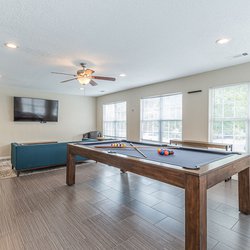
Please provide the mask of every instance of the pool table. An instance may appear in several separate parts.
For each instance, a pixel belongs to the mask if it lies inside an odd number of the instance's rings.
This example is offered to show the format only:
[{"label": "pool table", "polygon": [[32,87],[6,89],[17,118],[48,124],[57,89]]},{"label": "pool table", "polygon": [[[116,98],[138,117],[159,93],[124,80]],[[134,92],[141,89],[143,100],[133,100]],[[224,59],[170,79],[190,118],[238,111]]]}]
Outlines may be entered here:
[{"label": "pool table", "polygon": [[[230,152],[201,149],[196,149],[181,147],[168,147],[168,145],[144,143],[133,142],[125,140],[120,141],[116,141],[89,143],[80,143],[68,144],[66,182],[69,186],[75,184],[75,156],[78,155],[119,168],[124,172],[128,171],[160,181],[185,189],[185,249],[192,250],[207,249],[207,189],[237,173],[238,173],[239,203],[239,210],[245,214],[250,214],[250,174],[249,155]],[[166,156],[158,155],[157,148],[162,148],[172,150],[175,154]],[[114,144],[119,147],[111,147]]]}]

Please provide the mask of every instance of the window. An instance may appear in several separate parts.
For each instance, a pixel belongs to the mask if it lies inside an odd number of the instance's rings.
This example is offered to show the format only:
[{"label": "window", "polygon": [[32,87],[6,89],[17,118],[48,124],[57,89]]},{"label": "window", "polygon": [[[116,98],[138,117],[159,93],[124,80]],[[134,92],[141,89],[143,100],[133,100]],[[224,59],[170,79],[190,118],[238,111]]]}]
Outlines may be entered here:
[{"label": "window", "polygon": [[173,95],[164,96],[149,98],[141,99],[141,140],[148,141],[167,142],[171,139],[182,139],[182,94],[177,94]]},{"label": "window", "polygon": [[221,87],[210,89],[210,140],[214,142],[225,143],[229,143],[233,144],[233,150],[236,151],[244,152],[248,151],[249,117],[249,84],[240,84],[236,85],[232,85],[224,87]]},{"label": "window", "polygon": [[103,133],[104,137],[121,138],[126,138],[126,102],[118,102],[120,103],[115,103],[103,105]]}]

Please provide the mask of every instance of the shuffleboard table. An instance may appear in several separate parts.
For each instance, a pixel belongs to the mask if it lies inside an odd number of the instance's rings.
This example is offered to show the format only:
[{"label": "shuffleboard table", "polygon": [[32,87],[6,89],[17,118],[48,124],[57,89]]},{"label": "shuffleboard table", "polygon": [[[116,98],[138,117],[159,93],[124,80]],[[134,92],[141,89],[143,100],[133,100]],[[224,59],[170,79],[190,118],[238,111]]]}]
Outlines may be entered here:
[{"label": "shuffleboard table", "polygon": [[[239,211],[245,214],[250,214],[250,157],[246,154],[239,154],[231,152],[187,148],[183,147],[176,147],[170,148],[166,145],[157,144],[141,143],[123,140],[120,141],[68,144],[67,167],[66,182],[69,186],[75,184],[75,156],[78,155],[106,164],[119,168],[124,172],[128,171],[160,181],[185,189],[185,249],[190,250],[207,249],[207,189],[237,173],[238,173],[239,205]],[[157,149],[164,148],[174,151],[174,155],[163,156],[158,154]],[[115,144],[119,147],[112,147],[111,144]]]}]

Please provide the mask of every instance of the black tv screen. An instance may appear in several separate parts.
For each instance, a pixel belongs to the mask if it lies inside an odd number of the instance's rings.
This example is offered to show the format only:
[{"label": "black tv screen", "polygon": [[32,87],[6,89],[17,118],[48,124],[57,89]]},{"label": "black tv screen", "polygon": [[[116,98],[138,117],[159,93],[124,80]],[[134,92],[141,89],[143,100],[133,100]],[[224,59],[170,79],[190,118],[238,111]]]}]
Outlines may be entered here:
[{"label": "black tv screen", "polygon": [[58,101],[56,100],[48,100],[35,98],[19,97],[14,97],[14,121],[29,121],[50,122],[57,122],[58,120]]}]

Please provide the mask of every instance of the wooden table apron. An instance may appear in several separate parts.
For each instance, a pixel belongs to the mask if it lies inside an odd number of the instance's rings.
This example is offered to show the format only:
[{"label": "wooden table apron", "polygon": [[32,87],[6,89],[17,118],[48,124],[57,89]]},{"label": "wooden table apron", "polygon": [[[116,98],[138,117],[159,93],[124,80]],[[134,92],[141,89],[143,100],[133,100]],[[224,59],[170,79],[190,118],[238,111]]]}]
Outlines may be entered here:
[{"label": "wooden table apron", "polygon": [[78,155],[87,157],[87,158],[119,168],[123,171],[128,171],[157,180],[185,189],[185,249],[190,250],[207,249],[207,189],[235,174],[239,172],[239,178],[238,182],[239,188],[239,210],[243,213],[250,214],[250,180],[249,159],[249,155],[236,155],[209,164],[197,170],[190,170],[179,167],[142,159],[135,158],[117,154],[112,154],[99,150],[81,145],[68,144],[68,154],[66,180],[68,186],[75,184],[75,156]]}]

